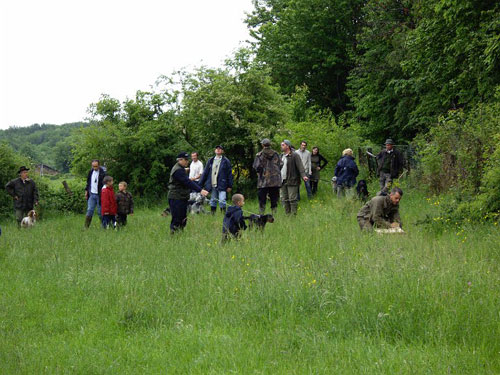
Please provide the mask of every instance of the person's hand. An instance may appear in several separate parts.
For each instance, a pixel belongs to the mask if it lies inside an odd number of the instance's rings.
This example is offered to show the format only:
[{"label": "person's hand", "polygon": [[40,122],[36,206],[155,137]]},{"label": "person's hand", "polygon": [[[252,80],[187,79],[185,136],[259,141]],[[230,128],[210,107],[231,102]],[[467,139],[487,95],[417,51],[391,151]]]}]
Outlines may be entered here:
[{"label": "person's hand", "polygon": [[85,199],[88,200],[89,196],[88,191],[85,191]]},{"label": "person's hand", "polygon": [[38,206],[39,202],[37,201],[33,204],[36,206]]},{"label": "person's hand", "polygon": [[393,222],[392,224],[391,222],[391,228],[399,228],[400,226],[401,225],[397,222]]},{"label": "person's hand", "polygon": [[303,179],[306,183],[309,179],[307,176],[304,176]]},{"label": "person's hand", "polygon": [[227,193],[230,193],[232,190],[232,188],[227,188],[226,192],[227,190]]},{"label": "person's hand", "polygon": [[208,196],[209,192],[207,190],[203,189],[202,188],[201,192],[200,192],[203,197],[204,197]]},{"label": "person's hand", "polygon": [[192,181],[195,181],[196,179],[197,178],[193,177],[189,179]]},{"label": "person's hand", "polygon": [[108,215],[110,214],[106,212],[104,213],[102,214],[104,215]]},{"label": "person's hand", "polygon": [[18,196],[14,196],[14,200],[17,200],[15,201],[19,200],[19,197]]},{"label": "person's hand", "polygon": [[322,169],[319,167],[316,168],[318,171]]},{"label": "person's hand", "polygon": [[129,216],[135,215],[134,214],[134,213],[130,213]]}]

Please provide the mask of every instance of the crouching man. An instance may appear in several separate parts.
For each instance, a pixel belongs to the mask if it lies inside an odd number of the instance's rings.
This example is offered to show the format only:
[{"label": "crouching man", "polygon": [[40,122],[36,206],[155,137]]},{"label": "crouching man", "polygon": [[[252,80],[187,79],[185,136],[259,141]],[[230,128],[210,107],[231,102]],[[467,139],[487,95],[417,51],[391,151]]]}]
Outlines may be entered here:
[{"label": "crouching man", "polygon": [[399,213],[399,203],[404,192],[399,188],[395,187],[391,191],[390,195],[386,195],[376,196],[366,203],[360,210],[357,215],[357,219],[361,230],[371,230],[375,227],[380,229],[399,228],[402,226],[401,219]]}]

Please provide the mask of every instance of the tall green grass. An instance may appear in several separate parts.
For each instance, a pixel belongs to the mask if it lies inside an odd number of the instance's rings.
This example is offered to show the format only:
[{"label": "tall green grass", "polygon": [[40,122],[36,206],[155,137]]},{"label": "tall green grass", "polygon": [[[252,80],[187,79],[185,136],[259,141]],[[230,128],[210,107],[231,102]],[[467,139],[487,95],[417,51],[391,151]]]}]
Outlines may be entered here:
[{"label": "tall green grass", "polygon": [[[169,219],[159,217],[162,207],[140,210],[129,219],[129,224],[122,232],[100,230],[95,220],[90,230],[82,230],[84,216],[48,217],[31,230],[17,230],[13,224],[4,222],[0,250],[0,372],[10,374],[69,373],[73,374],[202,373],[249,373],[430,374],[484,374],[500,372],[500,269],[500,235],[497,225],[488,225],[432,231],[414,224],[436,208],[419,193],[406,192],[400,204],[406,235],[384,236],[360,233],[355,217],[361,203],[335,200],[325,183],[319,197],[311,201],[301,200],[298,217],[289,219],[280,209],[274,224],[268,224],[264,232],[245,232],[241,240],[220,246],[222,214],[191,216],[183,234],[171,236],[168,229]],[[243,208],[255,212],[258,206],[252,201]]]}]

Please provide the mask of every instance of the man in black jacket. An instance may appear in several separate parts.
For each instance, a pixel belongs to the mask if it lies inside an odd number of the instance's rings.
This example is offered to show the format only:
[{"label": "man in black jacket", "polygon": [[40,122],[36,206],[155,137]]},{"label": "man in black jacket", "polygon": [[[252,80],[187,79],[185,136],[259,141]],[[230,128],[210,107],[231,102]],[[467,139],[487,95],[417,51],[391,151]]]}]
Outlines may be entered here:
[{"label": "man in black jacket", "polygon": [[170,228],[172,234],[179,230],[181,230],[186,226],[187,220],[187,209],[189,197],[191,191],[200,192],[202,196],[206,197],[208,195],[208,191],[202,188],[195,182],[189,179],[186,169],[189,164],[189,155],[185,152],[181,152],[177,157],[177,163],[172,167],[168,187],[169,191],[167,196],[169,203],[170,211],[172,218]]},{"label": "man in black jacket", "polygon": [[19,177],[7,183],[5,187],[8,194],[13,198],[15,214],[19,227],[24,216],[26,216],[29,211],[33,210],[34,205],[38,205],[38,198],[39,200],[38,191],[35,182],[27,177],[29,169],[23,166],[18,170]]},{"label": "man in black jacket", "polygon": [[87,201],[87,209],[85,221],[85,228],[88,228],[90,226],[95,209],[97,208],[97,212],[100,220],[102,221],[101,210],[101,192],[103,185],[103,180],[106,175],[105,171],[100,165],[99,160],[95,159],[92,162],[92,167],[88,174],[87,178],[87,182],[85,190],[85,197]]},{"label": "man in black jacket", "polygon": [[392,184],[393,179],[397,179],[404,166],[404,160],[402,154],[398,150],[393,147],[394,143],[392,139],[388,138],[385,143],[386,149],[381,151],[377,156],[378,167],[377,172],[379,176],[379,180],[380,184],[381,192],[387,193],[391,184]]}]

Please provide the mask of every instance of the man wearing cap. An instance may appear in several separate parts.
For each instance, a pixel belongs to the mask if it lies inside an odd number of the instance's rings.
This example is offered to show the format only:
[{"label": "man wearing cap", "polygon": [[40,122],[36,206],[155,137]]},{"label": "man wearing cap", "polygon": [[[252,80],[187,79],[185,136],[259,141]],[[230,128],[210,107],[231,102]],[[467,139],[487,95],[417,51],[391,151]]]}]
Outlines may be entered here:
[{"label": "man wearing cap", "polygon": [[177,157],[177,163],[172,167],[168,187],[169,191],[167,196],[169,204],[171,216],[172,216],[170,228],[172,234],[179,230],[181,230],[186,226],[187,220],[187,209],[190,192],[193,191],[200,192],[202,196],[207,196],[208,192],[200,187],[197,183],[189,179],[186,169],[189,163],[189,154],[186,152],[180,152]]},{"label": "man wearing cap", "polygon": [[26,216],[29,211],[33,210],[34,205],[38,205],[39,196],[35,182],[28,178],[28,167],[23,166],[18,170],[19,177],[7,183],[5,187],[7,192],[14,200],[14,204],[15,216],[19,226],[20,226],[22,219]]},{"label": "man wearing cap", "polygon": [[258,180],[257,184],[259,204],[259,212],[262,216],[264,214],[268,195],[270,199],[272,213],[275,214],[279,197],[279,193],[281,184],[281,170],[283,163],[278,153],[271,148],[271,141],[266,138],[261,141],[263,148],[256,156],[254,160],[253,167],[258,175]]},{"label": "man wearing cap", "polygon": [[229,159],[224,156],[223,157],[224,149],[220,144],[215,147],[215,156],[208,160],[204,171],[199,183],[203,188],[211,193],[210,205],[212,214],[215,214],[218,202],[222,212],[225,212],[226,208],[226,201],[227,193],[231,192],[233,184],[232,168]]},{"label": "man wearing cap", "polygon": [[283,153],[281,157],[283,164],[281,171],[282,182],[281,191],[281,198],[287,215],[297,213],[298,203],[298,192],[301,180],[308,181],[301,158],[297,153],[292,150],[291,142],[288,140],[284,140],[281,144],[281,149]]},{"label": "man wearing cap", "polygon": [[94,159],[91,164],[91,168],[88,173],[86,185],[85,190],[85,197],[87,201],[87,209],[84,227],[89,229],[95,209],[97,209],[97,214],[102,222],[101,207],[101,193],[103,186],[103,180],[106,175],[104,168],[100,166],[100,160]]},{"label": "man wearing cap", "polygon": [[377,172],[379,176],[380,187],[382,193],[387,193],[389,187],[392,183],[393,179],[397,179],[404,165],[404,161],[402,155],[398,150],[393,147],[394,143],[392,139],[388,138],[385,143],[386,149],[381,151],[377,156],[377,160],[378,166]]}]

